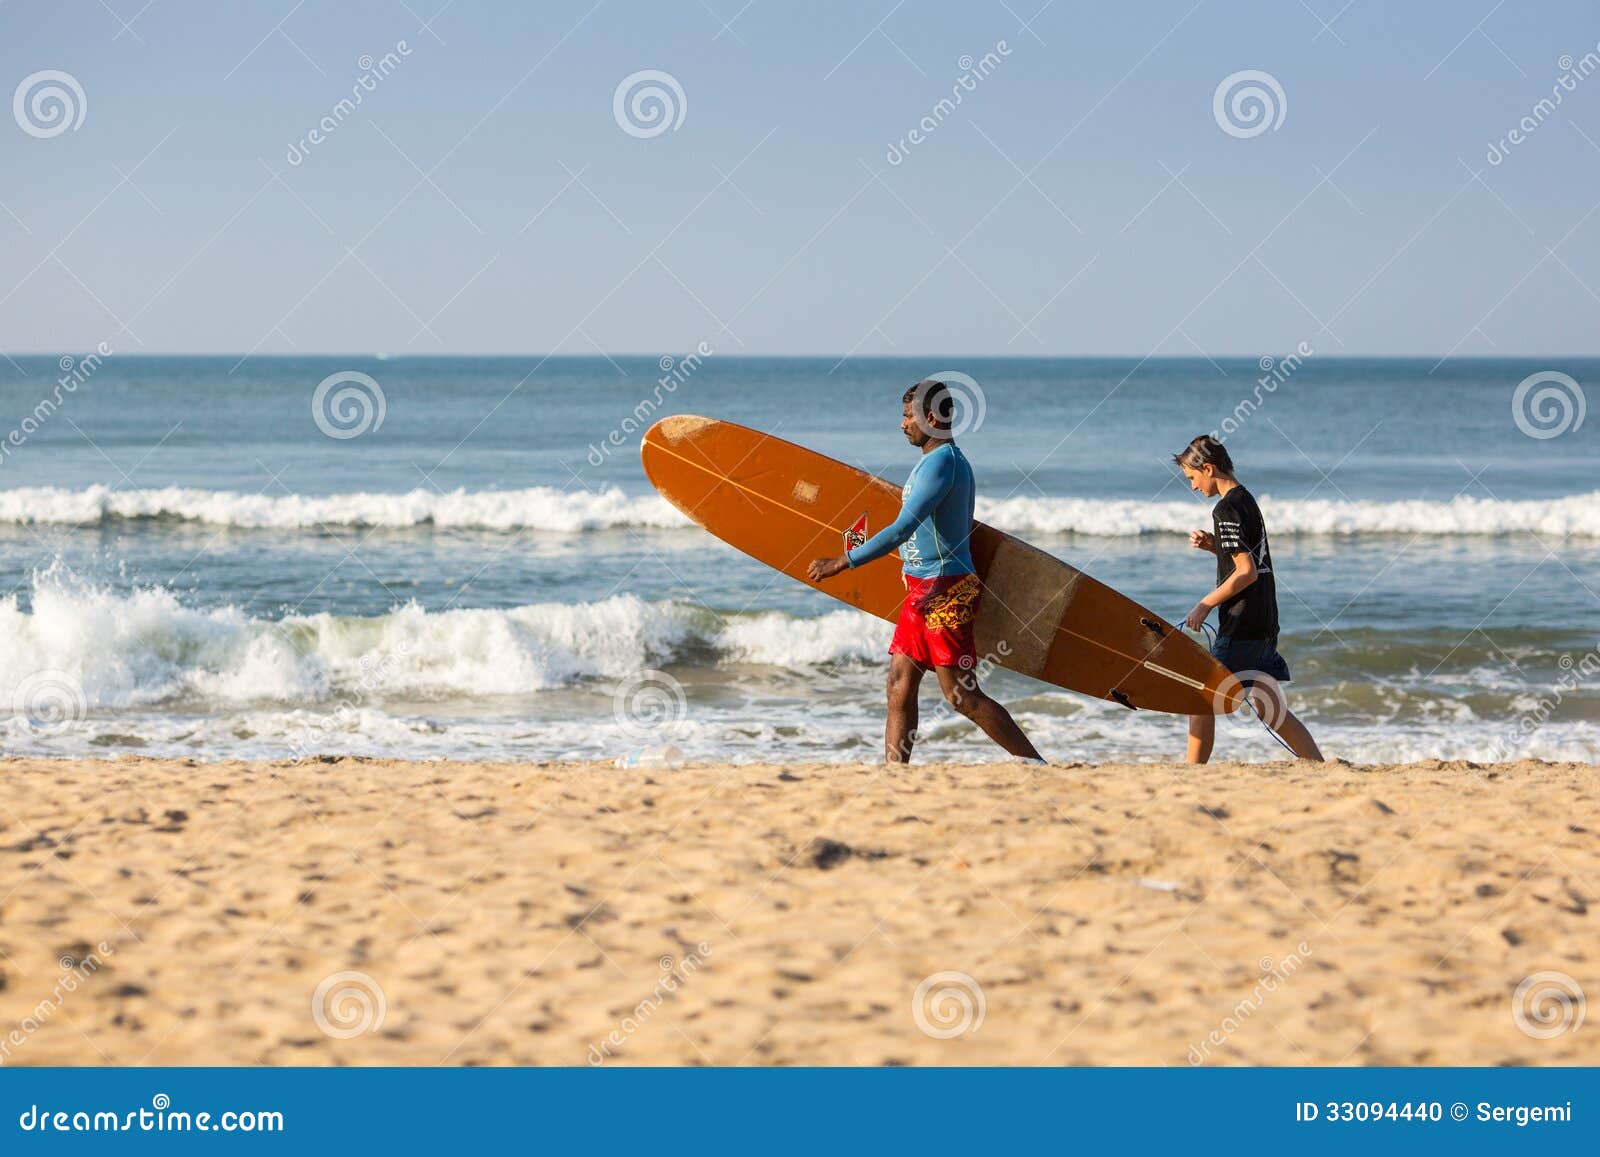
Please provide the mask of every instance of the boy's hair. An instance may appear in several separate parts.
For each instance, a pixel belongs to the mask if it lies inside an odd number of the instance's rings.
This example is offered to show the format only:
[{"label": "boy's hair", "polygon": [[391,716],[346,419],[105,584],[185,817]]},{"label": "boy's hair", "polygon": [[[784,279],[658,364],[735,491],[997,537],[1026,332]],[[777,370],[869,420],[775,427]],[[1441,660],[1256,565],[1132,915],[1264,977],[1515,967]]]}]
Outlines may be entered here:
[{"label": "boy's hair", "polygon": [[1217,473],[1232,477],[1234,473],[1234,467],[1229,453],[1223,444],[1212,436],[1203,434],[1194,438],[1184,450],[1174,455],[1173,460],[1177,465],[1198,471],[1206,465],[1212,465]]},{"label": "boy's hair", "polygon": [[950,391],[945,383],[930,379],[917,382],[904,392],[901,402],[915,404],[918,416],[931,412],[940,425],[949,426],[953,420],[954,404]]}]

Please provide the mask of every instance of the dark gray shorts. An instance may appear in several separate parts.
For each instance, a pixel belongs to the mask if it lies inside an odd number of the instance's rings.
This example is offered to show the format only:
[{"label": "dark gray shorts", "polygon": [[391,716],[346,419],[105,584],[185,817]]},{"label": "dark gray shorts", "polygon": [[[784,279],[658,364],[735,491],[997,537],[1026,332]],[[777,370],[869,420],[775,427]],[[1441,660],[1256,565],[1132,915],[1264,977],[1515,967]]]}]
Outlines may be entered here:
[{"label": "dark gray shorts", "polygon": [[1277,638],[1263,639],[1235,639],[1229,636],[1218,636],[1211,648],[1211,655],[1231,672],[1240,677],[1241,684],[1247,688],[1254,684],[1253,675],[1266,675],[1280,683],[1287,683],[1292,678],[1287,663],[1277,651]]}]

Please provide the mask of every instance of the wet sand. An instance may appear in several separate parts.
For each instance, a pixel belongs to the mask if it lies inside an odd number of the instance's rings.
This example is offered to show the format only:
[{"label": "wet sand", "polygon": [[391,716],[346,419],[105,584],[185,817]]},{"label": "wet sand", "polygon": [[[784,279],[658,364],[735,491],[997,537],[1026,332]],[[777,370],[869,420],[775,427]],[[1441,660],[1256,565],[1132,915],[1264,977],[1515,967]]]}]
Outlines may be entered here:
[{"label": "wet sand", "polygon": [[1579,1024],[1583,989],[1600,995],[1600,795],[1593,766],[1537,764],[1105,766],[697,766],[671,772],[592,765],[431,764],[351,759],[298,764],[7,760],[0,822],[0,1062],[8,1064],[1600,1064],[1600,1022]]}]

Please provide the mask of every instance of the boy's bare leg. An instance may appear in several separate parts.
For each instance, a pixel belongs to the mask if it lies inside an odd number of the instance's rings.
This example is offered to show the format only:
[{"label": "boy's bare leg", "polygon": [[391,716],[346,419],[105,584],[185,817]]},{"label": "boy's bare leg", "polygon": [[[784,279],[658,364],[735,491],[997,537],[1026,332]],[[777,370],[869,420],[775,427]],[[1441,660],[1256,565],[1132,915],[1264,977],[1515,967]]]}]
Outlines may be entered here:
[{"label": "boy's bare leg", "polygon": [[1190,764],[1206,764],[1213,750],[1215,728],[1215,718],[1211,715],[1195,715],[1189,717],[1189,731],[1186,762]]},{"label": "boy's bare leg", "polygon": [[1280,689],[1275,686],[1259,683],[1252,687],[1250,693],[1260,711],[1261,716],[1271,728],[1291,749],[1298,758],[1322,762],[1325,758],[1305,725],[1290,711]]},{"label": "boy's bare leg", "polygon": [[1291,748],[1299,758],[1321,762],[1325,757],[1306,727],[1292,712],[1286,712],[1284,722],[1278,729],[1278,733]]},{"label": "boy's bare leg", "polygon": [[924,670],[905,654],[891,654],[886,688],[887,694],[887,712],[885,736],[885,763],[902,763],[910,761],[918,719],[918,692]]},{"label": "boy's bare leg", "polygon": [[1022,758],[1039,760],[1043,759],[1004,706],[984,693],[980,688],[975,674],[958,668],[941,666],[935,668],[944,696],[951,707],[976,724],[997,744],[1008,753]]}]

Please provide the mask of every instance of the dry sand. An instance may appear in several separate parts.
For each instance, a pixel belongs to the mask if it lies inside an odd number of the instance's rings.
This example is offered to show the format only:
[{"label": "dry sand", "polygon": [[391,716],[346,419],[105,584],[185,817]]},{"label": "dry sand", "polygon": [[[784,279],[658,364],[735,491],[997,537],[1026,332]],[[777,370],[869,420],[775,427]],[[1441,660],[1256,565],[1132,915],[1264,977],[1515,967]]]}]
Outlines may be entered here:
[{"label": "dry sand", "polygon": [[[1600,995],[1600,792],[1591,766],[1426,764],[1402,766],[1125,766],[705,767],[653,772],[586,765],[421,764],[350,759],[294,765],[156,761],[55,762],[0,760],[0,1061],[12,1064],[887,1064],[1567,1064],[1600,1062],[1600,1017],[1579,1026],[1570,984]],[[1522,997],[1529,1033],[1513,1019],[1518,984],[1539,974]]]}]

